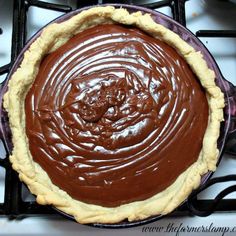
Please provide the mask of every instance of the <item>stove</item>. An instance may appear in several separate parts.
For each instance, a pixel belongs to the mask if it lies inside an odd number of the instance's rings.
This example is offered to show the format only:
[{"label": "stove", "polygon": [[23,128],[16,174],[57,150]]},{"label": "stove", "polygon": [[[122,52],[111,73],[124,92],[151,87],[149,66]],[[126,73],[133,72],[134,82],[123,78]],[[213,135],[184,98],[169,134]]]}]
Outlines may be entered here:
[{"label": "stove", "polygon": [[[77,224],[62,217],[51,208],[47,206],[41,206],[35,203],[35,199],[18,179],[17,175],[11,168],[8,158],[8,153],[3,142],[0,142],[0,225],[4,225],[0,233],[18,235],[22,234],[26,235],[43,234],[58,235],[67,233],[72,235],[77,234],[91,235],[91,233],[101,234],[128,235],[126,234],[141,235],[149,233],[155,233],[159,235],[178,235],[176,229],[182,234],[189,235],[185,232],[180,231],[182,226],[205,227],[229,227],[231,231],[226,233],[236,235],[236,178],[234,174],[236,169],[236,151],[232,150],[236,147],[230,147],[226,150],[218,167],[212,178],[211,182],[222,182],[210,187],[200,193],[193,196],[188,203],[183,205],[170,215],[158,221],[143,226],[115,231],[111,229],[99,229]],[[138,5],[157,10],[173,18],[192,31],[199,38],[212,54],[217,62],[223,75],[227,80],[236,85],[236,0],[230,0],[226,1],[218,0],[126,0],[121,1],[107,0],[90,0],[86,1],[64,0],[39,1],[35,0],[12,0],[8,1],[0,0],[0,82],[2,86],[7,74],[20,51],[28,39],[42,27],[49,22],[59,16],[74,9],[95,4],[110,3],[122,3]],[[194,215],[204,216],[213,213],[205,219]],[[229,148],[231,148],[231,154],[227,154]],[[220,177],[225,175],[229,177]],[[224,199],[220,200],[225,195]]]}]

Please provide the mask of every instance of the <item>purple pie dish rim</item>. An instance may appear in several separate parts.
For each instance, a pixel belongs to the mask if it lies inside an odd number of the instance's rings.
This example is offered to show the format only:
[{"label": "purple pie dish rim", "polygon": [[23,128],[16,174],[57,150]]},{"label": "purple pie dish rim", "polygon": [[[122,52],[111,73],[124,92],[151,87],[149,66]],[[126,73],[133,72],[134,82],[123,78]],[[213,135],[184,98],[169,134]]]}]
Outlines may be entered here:
[{"label": "purple pie dish rim", "polygon": [[[224,109],[225,119],[221,126],[220,136],[218,140],[218,145],[219,153],[217,166],[221,159],[225,145],[227,137],[229,133],[230,129],[231,118],[230,114],[230,105],[229,99],[228,88],[230,84],[223,76],[215,60],[211,54],[201,41],[189,30],[176,21],[170,17],[163,14],[157,11],[148,9],[147,8],[133,5],[121,4],[102,4],[101,6],[108,6],[121,7],[126,9],[130,12],[134,12],[139,11],[150,14],[154,20],[156,22],[163,25],[176,33],[184,40],[194,47],[197,51],[201,51],[209,67],[215,72],[216,76],[216,83],[221,89],[225,96],[226,105]],[[98,5],[95,5],[75,10],[60,16],[47,24],[32,36],[27,42],[15,61],[5,81],[0,95],[2,100],[3,95],[6,91],[8,82],[11,77],[16,70],[20,65],[23,58],[24,53],[28,50],[30,46],[40,35],[43,29],[48,25],[52,23],[59,23],[65,21],[84,10],[91,8]],[[88,224],[88,225],[97,227],[102,228],[124,228],[144,225],[158,220],[164,216],[162,215],[156,215],[143,220],[133,221],[134,222],[123,221],[119,223],[111,224],[98,223]],[[210,171],[202,176],[201,182],[200,186],[205,184],[214,173]],[[3,137],[8,145],[9,151],[11,148],[10,140],[6,136],[6,129],[3,123],[1,129],[2,129]],[[73,216],[71,216],[53,207],[56,211],[68,218],[74,220]],[[187,201],[186,199],[181,205]]]}]

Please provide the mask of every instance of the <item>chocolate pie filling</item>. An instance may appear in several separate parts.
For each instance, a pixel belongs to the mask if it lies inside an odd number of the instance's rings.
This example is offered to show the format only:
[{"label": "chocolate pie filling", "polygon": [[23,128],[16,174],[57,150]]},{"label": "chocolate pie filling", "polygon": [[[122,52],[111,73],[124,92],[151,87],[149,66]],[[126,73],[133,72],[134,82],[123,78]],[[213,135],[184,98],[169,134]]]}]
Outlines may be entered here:
[{"label": "chocolate pie filling", "polygon": [[73,37],[60,48],[46,56],[42,61],[36,78],[26,97],[25,105],[26,117],[26,131],[29,142],[29,148],[34,160],[47,172],[53,183],[69,194],[75,199],[88,203],[111,207],[130,202],[146,199],[165,189],[175,181],[178,176],[197,160],[202,146],[203,137],[207,126],[208,116],[208,105],[204,90],[200,86],[197,78],[183,58],[172,47],[161,41],[150,36],[136,28],[108,24],[94,27],[86,30]]}]

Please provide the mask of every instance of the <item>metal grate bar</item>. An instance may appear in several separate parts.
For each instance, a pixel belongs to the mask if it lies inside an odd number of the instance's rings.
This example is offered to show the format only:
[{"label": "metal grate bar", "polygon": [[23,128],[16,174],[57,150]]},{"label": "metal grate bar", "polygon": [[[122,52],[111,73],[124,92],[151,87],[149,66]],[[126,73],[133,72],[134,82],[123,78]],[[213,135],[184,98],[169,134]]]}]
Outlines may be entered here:
[{"label": "metal grate bar", "polygon": [[56,213],[50,206],[46,206],[40,205],[35,202],[22,202],[21,207],[21,215],[25,215],[32,214],[32,215],[39,214],[56,214]]},{"label": "metal grate bar", "polygon": [[34,6],[45,9],[57,11],[64,12],[68,12],[72,10],[72,7],[68,6],[69,5],[64,5],[49,3],[41,1],[33,0],[28,0],[28,5]]},{"label": "metal grate bar", "polygon": [[19,214],[19,208],[21,201],[21,184],[19,180],[18,176],[14,170],[10,167],[9,162],[7,164],[5,179],[5,196],[4,200],[5,212],[6,215],[10,215],[15,216]]},{"label": "metal grate bar", "polygon": [[[14,1],[13,6],[13,25],[12,38],[11,61],[15,61],[18,55],[25,44],[26,34],[26,15],[28,7],[26,2],[23,0]],[[9,159],[7,157],[6,161],[6,165],[5,186],[5,196],[4,200],[5,214],[13,216],[19,214],[19,208],[21,201],[21,183],[19,180],[18,176],[15,171],[11,167]]]},{"label": "metal grate bar", "polygon": [[139,4],[140,6],[147,7],[153,9],[162,7],[169,6],[171,5],[171,1],[169,0],[164,0],[160,1],[151,3],[143,3]]},{"label": "metal grate bar", "polygon": [[[220,201],[216,208],[215,207],[215,211],[236,211],[236,208],[235,199],[225,199],[221,201]],[[195,204],[199,207],[197,208],[202,210],[200,211],[206,211],[208,210],[210,205],[212,204],[213,200],[206,200],[196,199],[196,203]]]},{"label": "metal grate bar", "polygon": [[185,8],[185,4],[186,0],[175,0],[171,1],[171,6],[173,17],[175,20],[184,26],[186,26]]},{"label": "metal grate bar", "polygon": [[99,4],[103,4],[103,0],[90,0],[89,3],[86,1],[77,1],[77,8],[82,8],[82,7],[94,5]]},{"label": "metal grate bar", "polygon": [[1,67],[0,68],[0,75],[2,75],[9,72],[11,67],[11,63],[8,64]]},{"label": "metal grate bar", "polygon": [[236,37],[236,30],[200,30],[196,32],[196,36],[201,37]]},{"label": "metal grate bar", "polygon": [[3,158],[0,158],[0,165],[1,167],[5,167],[6,163],[6,159],[5,158],[1,159]]},{"label": "metal grate bar", "polygon": [[12,46],[11,53],[12,51],[11,57],[12,61],[16,61],[15,60],[23,47],[25,43],[26,35],[26,16],[27,8],[28,8],[26,3],[24,0],[20,0],[18,1],[14,1],[13,8],[13,23],[12,42]]},{"label": "metal grate bar", "polygon": [[4,204],[2,203],[0,203],[0,214],[4,214],[5,213]]}]

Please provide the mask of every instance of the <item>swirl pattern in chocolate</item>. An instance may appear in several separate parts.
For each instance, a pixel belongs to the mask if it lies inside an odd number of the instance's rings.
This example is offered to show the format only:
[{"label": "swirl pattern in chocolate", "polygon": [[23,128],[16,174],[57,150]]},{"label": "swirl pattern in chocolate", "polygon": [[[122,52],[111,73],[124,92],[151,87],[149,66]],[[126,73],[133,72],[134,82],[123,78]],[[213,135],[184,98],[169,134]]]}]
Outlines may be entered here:
[{"label": "swirl pattern in chocolate", "polygon": [[175,181],[178,176],[197,160],[201,147],[208,120],[208,106],[205,94],[193,72],[182,57],[171,47],[165,43],[148,35],[137,28],[106,24],[94,27],[86,30],[73,37],[60,48],[46,56],[43,60],[36,78],[26,97],[25,105],[26,117],[26,131],[29,142],[29,148],[33,158],[48,174],[54,184],[64,190],[75,199],[88,203],[111,207],[135,201],[146,199],[163,190]]}]

